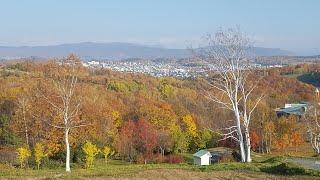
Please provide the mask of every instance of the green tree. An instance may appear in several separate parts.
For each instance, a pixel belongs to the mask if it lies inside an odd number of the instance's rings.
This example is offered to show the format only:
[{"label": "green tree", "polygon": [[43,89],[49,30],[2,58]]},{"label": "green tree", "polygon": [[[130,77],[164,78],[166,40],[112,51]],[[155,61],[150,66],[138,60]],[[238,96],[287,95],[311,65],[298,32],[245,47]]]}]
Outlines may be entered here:
[{"label": "green tree", "polygon": [[212,134],[210,130],[206,129],[203,130],[199,132],[199,136],[195,139],[197,139],[196,142],[197,147],[200,149],[208,148],[209,145],[212,139]]},{"label": "green tree", "polygon": [[189,144],[188,138],[186,134],[187,133],[182,132],[179,126],[176,125],[176,126],[171,127],[171,130],[169,130],[173,133],[171,134],[174,144],[173,149],[174,153],[179,153],[186,152],[188,148]]},{"label": "green tree", "polygon": [[9,127],[10,123],[10,118],[6,115],[0,115],[0,144],[9,144],[13,145],[18,143],[19,141],[19,140],[15,134],[13,133]]}]

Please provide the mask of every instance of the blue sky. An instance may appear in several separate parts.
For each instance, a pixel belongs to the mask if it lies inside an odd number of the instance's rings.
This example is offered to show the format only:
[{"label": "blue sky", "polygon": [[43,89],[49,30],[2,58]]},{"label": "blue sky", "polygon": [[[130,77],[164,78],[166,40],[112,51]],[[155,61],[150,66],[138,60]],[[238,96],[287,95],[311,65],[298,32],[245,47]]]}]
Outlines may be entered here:
[{"label": "blue sky", "polygon": [[220,27],[226,28],[238,25],[255,41],[256,46],[282,48],[302,52],[316,52],[320,54],[320,0],[314,0],[198,0],[117,0],[111,1],[101,0],[1,0],[0,7],[0,45],[43,45],[80,42],[130,42],[174,48],[183,48],[191,44],[197,45],[204,34],[215,32]]}]

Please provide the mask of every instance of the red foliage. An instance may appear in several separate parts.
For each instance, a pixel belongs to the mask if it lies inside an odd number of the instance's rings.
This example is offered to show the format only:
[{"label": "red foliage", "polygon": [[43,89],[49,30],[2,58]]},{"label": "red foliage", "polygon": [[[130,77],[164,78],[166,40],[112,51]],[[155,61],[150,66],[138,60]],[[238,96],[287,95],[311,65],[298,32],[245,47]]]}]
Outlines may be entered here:
[{"label": "red foliage", "polygon": [[136,121],[138,122],[130,121],[126,122],[122,128],[121,129],[118,143],[117,144],[117,148],[118,152],[125,156],[126,156],[131,160],[137,159],[136,155],[139,154],[139,159],[143,158],[145,163],[149,160],[150,160],[153,154],[153,152],[157,144],[157,140],[156,131],[152,125],[147,121],[143,120]]},{"label": "red foliage", "polygon": [[144,156],[145,160],[149,159],[152,157],[153,151],[155,148],[157,144],[157,140],[156,131],[152,125],[147,121],[143,120],[139,120],[136,124],[136,131],[137,141],[136,143],[138,151]]},{"label": "red foliage", "polygon": [[166,158],[165,162],[168,163],[172,164],[176,164],[183,163],[184,162],[184,158],[180,155],[168,155]]},{"label": "red foliage", "polygon": [[119,153],[124,155],[128,157],[131,162],[134,158],[136,152],[135,151],[134,143],[135,141],[135,132],[136,126],[134,122],[133,121],[129,121],[125,123],[121,129],[119,136],[119,139],[117,143],[117,150]]},{"label": "red foliage", "polygon": [[154,155],[152,159],[153,159],[153,162],[158,163],[164,163],[166,161],[166,157],[161,155],[162,154],[158,153]]}]

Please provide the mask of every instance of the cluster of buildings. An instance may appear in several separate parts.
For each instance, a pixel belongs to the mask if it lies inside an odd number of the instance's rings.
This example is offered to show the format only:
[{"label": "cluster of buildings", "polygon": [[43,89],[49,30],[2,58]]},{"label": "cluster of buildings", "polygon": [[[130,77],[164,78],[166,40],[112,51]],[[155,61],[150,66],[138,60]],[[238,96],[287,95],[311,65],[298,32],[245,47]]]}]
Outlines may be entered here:
[{"label": "cluster of buildings", "polygon": [[104,68],[110,69],[114,71],[126,72],[137,73],[143,73],[148,74],[152,76],[158,77],[169,76],[179,77],[183,78],[194,77],[198,75],[203,74],[205,75],[207,70],[202,66],[192,66],[184,64],[175,63],[155,62],[149,61],[151,62],[142,61],[144,62],[136,61],[105,61],[101,62],[97,61],[90,61],[86,62],[83,62],[83,65],[87,67]]},{"label": "cluster of buildings", "polygon": [[[213,69],[215,67],[210,67],[195,63],[189,63],[186,61],[166,61],[161,60],[157,61],[147,60],[120,60],[122,61],[103,60],[99,61],[95,60],[91,60],[89,61],[83,62],[83,65],[87,67],[98,68],[104,68],[109,69],[114,71],[134,73],[144,73],[153,76],[157,77],[170,76],[183,78],[194,77],[201,75],[206,77],[208,70]],[[262,68],[283,67],[280,65],[270,65],[254,63],[252,66],[257,69]]]}]

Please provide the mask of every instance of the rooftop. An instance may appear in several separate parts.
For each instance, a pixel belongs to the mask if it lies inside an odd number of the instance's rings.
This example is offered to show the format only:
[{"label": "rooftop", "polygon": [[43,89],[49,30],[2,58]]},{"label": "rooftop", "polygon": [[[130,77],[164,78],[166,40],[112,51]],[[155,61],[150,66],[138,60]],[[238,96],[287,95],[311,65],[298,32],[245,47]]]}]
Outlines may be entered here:
[{"label": "rooftop", "polygon": [[211,153],[209,151],[205,150],[201,150],[199,151],[194,154],[193,155],[193,156],[200,157],[201,157],[207,154],[211,157]]}]

